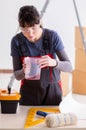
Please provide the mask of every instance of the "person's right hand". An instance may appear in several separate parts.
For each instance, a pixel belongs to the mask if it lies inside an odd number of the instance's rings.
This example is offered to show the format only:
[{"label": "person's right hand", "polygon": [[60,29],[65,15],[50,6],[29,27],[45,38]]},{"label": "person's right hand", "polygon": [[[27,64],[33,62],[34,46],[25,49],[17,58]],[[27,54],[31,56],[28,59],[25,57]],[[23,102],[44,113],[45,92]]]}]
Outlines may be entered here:
[{"label": "person's right hand", "polygon": [[31,64],[29,58],[28,59],[24,59],[23,68],[23,70],[25,74],[29,74],[30,72]]}]

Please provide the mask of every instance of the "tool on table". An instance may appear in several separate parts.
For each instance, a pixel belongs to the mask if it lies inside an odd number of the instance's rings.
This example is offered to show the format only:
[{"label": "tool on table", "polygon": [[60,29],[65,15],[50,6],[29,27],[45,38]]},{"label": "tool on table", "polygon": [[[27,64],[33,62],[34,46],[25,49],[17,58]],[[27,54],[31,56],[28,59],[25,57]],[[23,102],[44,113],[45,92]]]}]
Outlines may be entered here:
[{"label": "tool on table", "polygon": [[35,113],[40,116],[45,117],[49,114],[48,113],[41,111],[40,112],[39,110]]},{"label": "tool on table", "polygon": [[62,113],[57,113],[59,114],[48,114],[45,119],[46,126],[51,127],[58,127],[63,126],[76,124],[77,122],[77,116],[73,113],[64,113],[66,114]]},{"label": "tool on table", "polygon": [[51,127],[56,127],[68,125],[76,124],[77,120],[77,116],[73,113],[64,113],[66,114],[62,113],[52,114],[50,112],[50,114],[46,112],[41,111],[37,111],[36,114],[42,116],[42,117],[46,117],[45,121],[46,125],[46,126]]},{"label": "tool on table", "polygon": [[30,108],[28,113],[24,127],[25,128],[27,128],[32,127],[44,122],[45,121],[45,117],[39,118],[41,117],[37,117],[36,113],[37,115],[37,111],[40,111],[50,113],[60,113],[60,111],[58,107],[53,107],[55,108],[51,107],[53,108],[43,107],[45,108],[39,107],[41,108],[37,107],[35,108]]},{"label": "tool on table", "polygon": [[6,113],[11,114],[18,112],[17,111],[18,102],[19,102],[21,96],[18,92],[14,91],[15,92],[12,91],[11,93],[11,89],[15,78],[14,74],[13,74],[10,79],[9,83],[7,87],[7,90],[0,90],[1,91],[0,94],[1,108],[1,113],[8,114]]}]

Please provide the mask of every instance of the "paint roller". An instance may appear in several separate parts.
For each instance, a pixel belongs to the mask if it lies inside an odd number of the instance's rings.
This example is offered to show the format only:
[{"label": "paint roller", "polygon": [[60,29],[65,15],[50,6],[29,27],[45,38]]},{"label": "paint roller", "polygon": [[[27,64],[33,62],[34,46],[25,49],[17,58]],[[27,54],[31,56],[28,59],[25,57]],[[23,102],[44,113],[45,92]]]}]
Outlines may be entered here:
[{"label": "paint roller", "polygon": [[41,116],[44,116],[45,118],[45,123],[47,127],[58,127],[63,126],[76,124],[77,122],[77,116],[73,113],[64,113],[66,114],[62,113],[52,114],[49,113],[49,114],[45,112],[37,111],[36,115],[37,114]]}]

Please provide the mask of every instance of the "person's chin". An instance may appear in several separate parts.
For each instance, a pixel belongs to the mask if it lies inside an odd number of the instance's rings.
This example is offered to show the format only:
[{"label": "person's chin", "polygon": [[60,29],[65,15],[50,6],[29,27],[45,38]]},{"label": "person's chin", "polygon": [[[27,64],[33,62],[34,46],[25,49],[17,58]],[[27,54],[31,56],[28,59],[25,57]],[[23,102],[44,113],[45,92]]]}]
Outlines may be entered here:
[{"label": "person's chin", "polygon": [[34,43],[35,41],[35,39],[33,38],[29,38],[29,41]]}]

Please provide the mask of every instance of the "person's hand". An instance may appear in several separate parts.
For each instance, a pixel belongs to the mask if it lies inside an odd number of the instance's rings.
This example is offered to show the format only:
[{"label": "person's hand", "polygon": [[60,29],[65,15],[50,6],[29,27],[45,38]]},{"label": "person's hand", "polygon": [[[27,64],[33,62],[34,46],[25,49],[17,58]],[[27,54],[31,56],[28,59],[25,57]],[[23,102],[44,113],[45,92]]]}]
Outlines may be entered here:
[{"label": "person's hand", "polygon": [[48,67],[52,67],[56,66],[57,63],[55,59],[52,58],[47,55],[43,56],[42,55],[39,61],[39,64],[40,68]]},{"label": "person's hand", "polygon": [[23,64],[23,70],[25,74],[29,74],[30,72],[31,64],[29,58],[25,60]]}]

